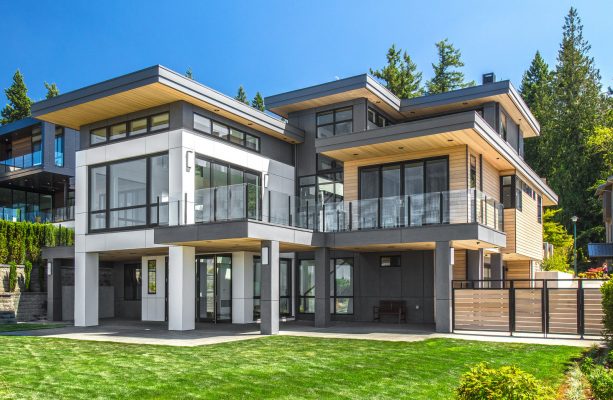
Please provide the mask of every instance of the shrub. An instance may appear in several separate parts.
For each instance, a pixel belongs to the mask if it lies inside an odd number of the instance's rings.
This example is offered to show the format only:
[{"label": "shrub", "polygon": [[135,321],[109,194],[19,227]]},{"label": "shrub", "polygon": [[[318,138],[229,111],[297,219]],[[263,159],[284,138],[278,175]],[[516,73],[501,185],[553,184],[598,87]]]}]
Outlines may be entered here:
[{"label": "shrub", "polygon": [[9,292],[14,292],[16,288],[17,284],[18,277],[17,276],[17,266],[15,262],[12,262],[8,265],[10,266],[9,271]]},{"label": "shrub", "polygon": [[604,335],[609,343],[609,347],[613,347],[613,280],[609,280],[602,285],[600,289],[602,294],[602,303],[603,313]]},{"label": "shrub", "polygon": [[25,285],[25,288],[28,292],[30,289],[31,277],[32,269],[33,267],[31,262],[27,260],[24,264]]},{"label": "shrub", "polygon": [[555,399],[555,392],[550,388],[546,386],[531,375],[514,366],[504,366],[498,369],[492,368],[486,363],[480,363],[463,375],[460,380],[460,385],[456,391],[456,398],[460,400],[475,400],[479,399],[504,400],[525,400],[532,399],[551,400]]},{"label": "shrub", "polygon": [[609,400],[613,399],[613,370],[607,370],[603,365],[595,364],[592,358],[586,356],[586,358],[581,366],[581,370],[591,386],[592,394],[596,400]]}]

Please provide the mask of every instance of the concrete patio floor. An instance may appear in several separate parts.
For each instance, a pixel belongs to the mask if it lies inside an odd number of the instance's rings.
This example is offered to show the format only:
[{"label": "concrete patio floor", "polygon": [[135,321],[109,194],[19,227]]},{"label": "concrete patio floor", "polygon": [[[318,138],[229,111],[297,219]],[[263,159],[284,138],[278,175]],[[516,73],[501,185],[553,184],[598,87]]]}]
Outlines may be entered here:
[{"label": "concrete patio floor", "polygon": [[[121,320],[102,320],[100,326],[83,328],[69,326],[57,328],[2,333],[7,336],[28,336],[123,343],[155,345],[184,346],[198,346],[261,338],[258,324],[197,323],[194,331],[168,331],[166,322],[127,321]],[[435,333],[432,325],[336,322],[325,328],[315,328],[311,322],[301,321],[282,322],[279,335],[327,338],[414,342],[434,338],[447,338],[495,342],[522,343],[587,347],[601,343],[597,338],[580,340],[572,337],[551,337],[545,338],[541,335],[532,335],[510,336],[506,333],[495,333],[474,332],[443,334]]]}]

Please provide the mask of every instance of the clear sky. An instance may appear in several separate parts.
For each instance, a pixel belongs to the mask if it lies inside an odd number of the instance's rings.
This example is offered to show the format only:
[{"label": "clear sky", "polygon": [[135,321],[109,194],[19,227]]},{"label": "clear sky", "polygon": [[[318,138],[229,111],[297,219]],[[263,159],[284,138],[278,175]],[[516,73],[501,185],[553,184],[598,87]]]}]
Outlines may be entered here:
[{"label": "clear sky", "polygon": [[[161,64],[182,73],[190,66],[196,80],[232,96],[240,84],[244,85],[250,98],[259,90],[264,96],[367,72],[369,67],[377,68],[384,64],[386,51],[392,43],[408,51],[426,78],[431,76],[431,63],[436,60],[435,42],[448,37],[462,52],[467,78],[479,81],[482,73],[494,71],[499,79],[510,79],[517,87],[537,48],[551,66],[555,64],[564,17],[571,5],[577,6],[584,25],[584,34],[592,46],[591,54],[595,59],[605,86],[613,86],[613,0],[571,1],[567,0],[459,1],[312,1],[167,1],[147,0],[61,1],[0,0],[0,88],[7,88],[17,67],[24,73],[31,98],[38,100],[44,97],[43,81],[54,82],[64,92],[156,64]],[[5,96],[0,96],[0,105],[6,104]]]}]

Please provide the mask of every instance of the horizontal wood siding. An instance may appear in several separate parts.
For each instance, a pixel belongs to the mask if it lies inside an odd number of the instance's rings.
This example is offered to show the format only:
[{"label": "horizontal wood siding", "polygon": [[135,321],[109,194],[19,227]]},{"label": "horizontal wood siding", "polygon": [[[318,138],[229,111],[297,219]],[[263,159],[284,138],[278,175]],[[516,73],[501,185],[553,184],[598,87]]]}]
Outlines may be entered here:
[{"label": "horizontal wood siding", "polygon": [[504,209],[504,231],[506,234],[506,246],[500,252],[507,254],[511,254],[516,252],[516,220],[515,222],[516,214],[516,209]]},{"label": "horizontal wood siding", "polygon": [[516,212],[516,253],[520,255],[526,256],[536,260],[541,260],[543,255],[543,241],[542,224],[538,223],[537,218],[537,201],[522,191],[523,206],[521,211]]},{"label": "horizontal wood siding", "polygon": [[500,202],[500,176],[498,171],[489,163],[485,160],[483,160],[483,192],[489,197],[493,197],[496,201]]},{"label": "horizontal wood siding", "polygon": [[453,280],[467,280],[466,273],[466,250],[455,250],[454,253],[453,276]]},{"label": "horizontal wood siding", "polygon": [[[506,280],[525,279],[532,279],[531,275],[530,260],[507,260],[506,263],[506,271],[505,278]],[[526,287],[530,286],[528,282],[517,282],[517,287]]]},{"label": "horizontal wood siding", "polygon": [[32,138],[30,136],[19,139],[12,141],[12,156],[15,157],[31,153],[32,151]]}]

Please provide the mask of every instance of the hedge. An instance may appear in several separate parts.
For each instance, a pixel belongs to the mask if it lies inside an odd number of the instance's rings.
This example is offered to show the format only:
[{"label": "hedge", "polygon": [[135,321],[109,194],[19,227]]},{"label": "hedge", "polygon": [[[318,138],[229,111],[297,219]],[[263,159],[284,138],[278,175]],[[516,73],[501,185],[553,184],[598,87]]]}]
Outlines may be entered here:
[{"label": "hedge", "polygon": [[24,264],[26,260],[36,263],[41,262],[41,251],[43,247],[54,247],[57,245],[72,245],[74,242],[74,232],[72,229],[62,228],[49,224],[25,222],[15,222],[0,220],[0,264],[6,264],[12,262],[19,264]]}]

